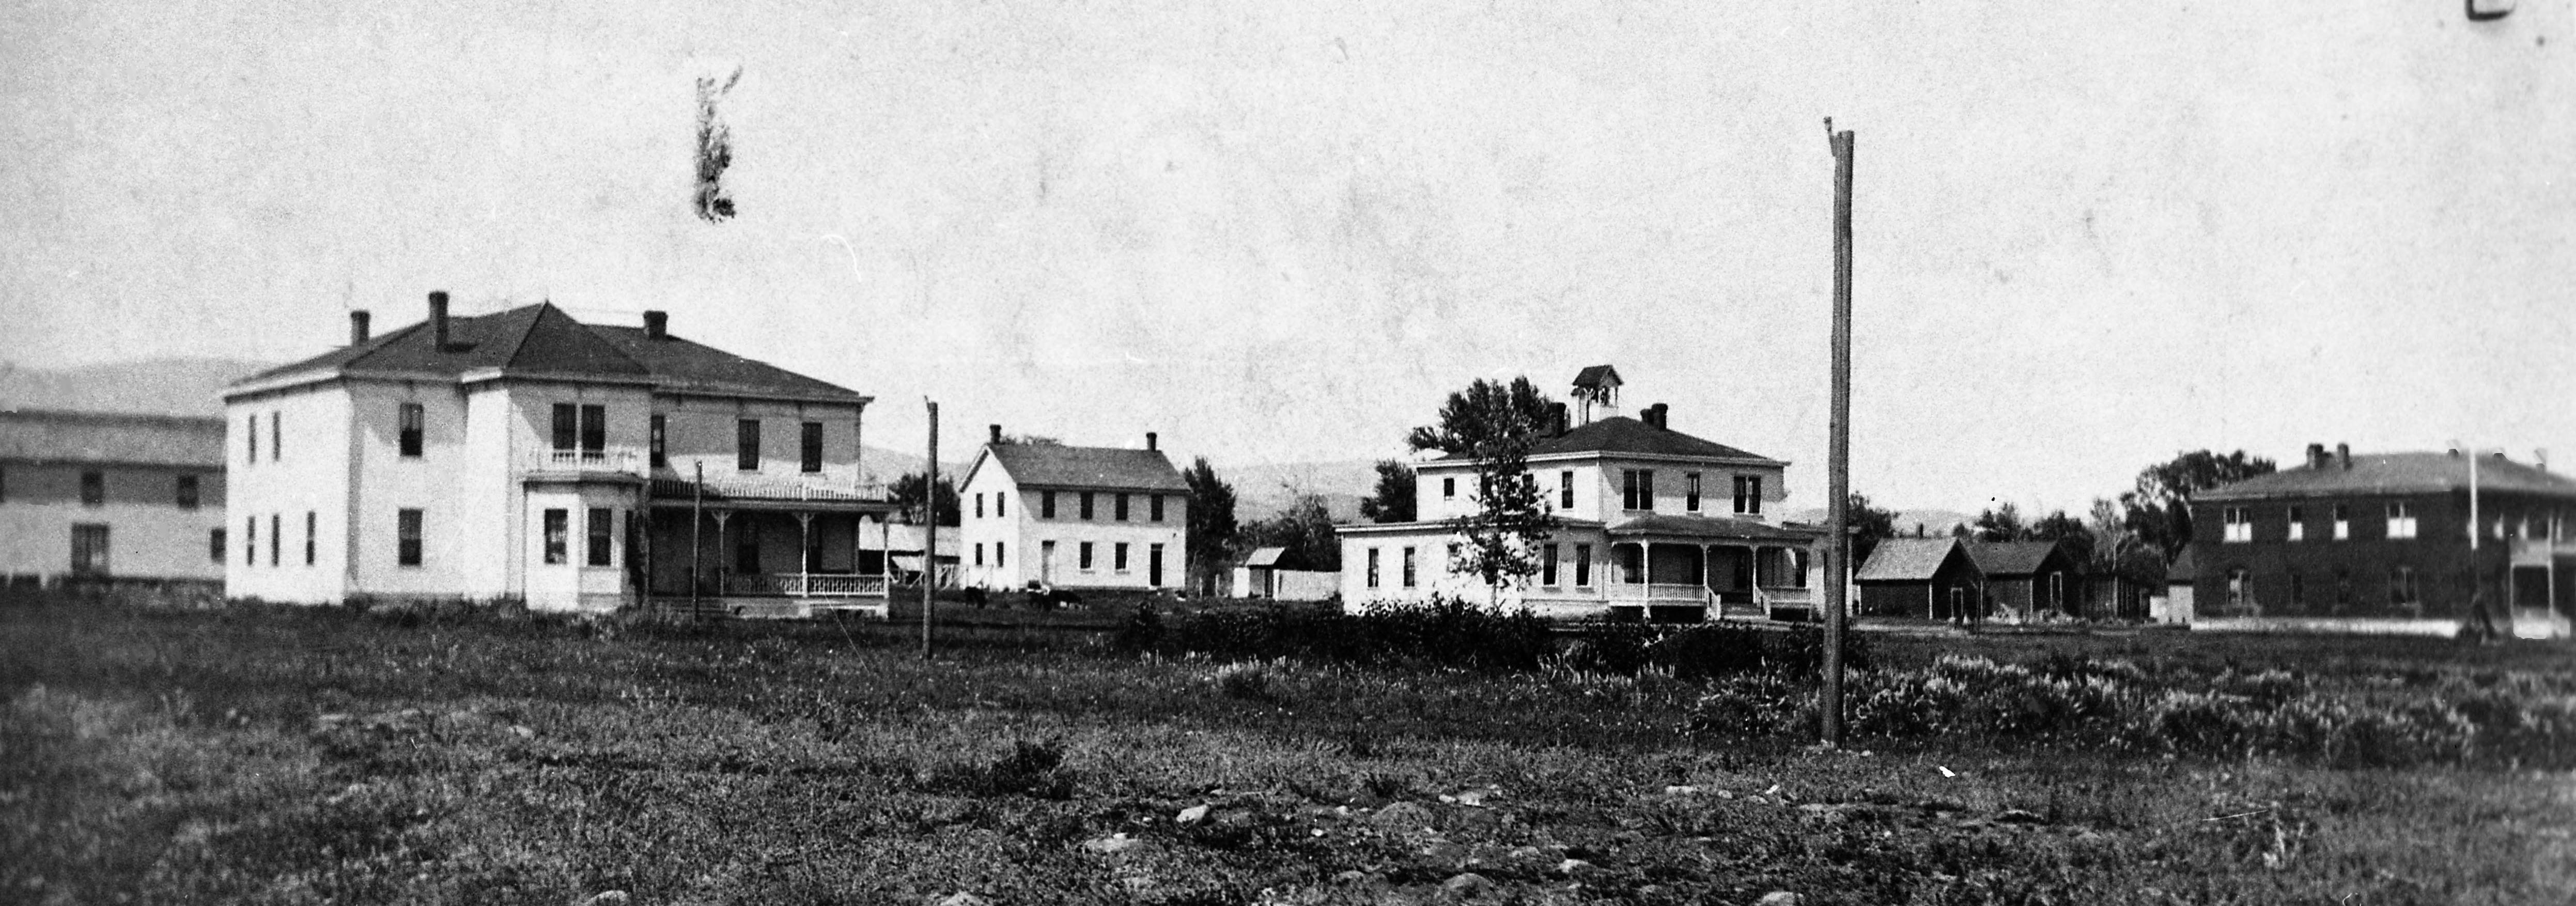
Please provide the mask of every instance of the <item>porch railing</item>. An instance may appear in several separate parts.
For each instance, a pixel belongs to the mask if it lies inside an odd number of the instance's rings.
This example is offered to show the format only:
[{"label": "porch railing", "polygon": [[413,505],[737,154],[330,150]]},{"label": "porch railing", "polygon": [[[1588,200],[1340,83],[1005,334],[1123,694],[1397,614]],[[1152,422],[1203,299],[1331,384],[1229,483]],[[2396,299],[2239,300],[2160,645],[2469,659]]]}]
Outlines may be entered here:
[{"label": "porch railing", "polygon": [[1710,591],[1704,587],[1696,584],[1669,584],[1613,583],[1607,587],[1607,597],[1613,600],[1630,601],[1655,601],[1697,604],[1705,604],[1709,601]]},{"label": "porch railing", "polygon": [[545,452],[539,463],[542,468],[561,471],[640,473],[637,454],[630,450],[606,450],[552,449]]},{"label": "porch railing", "polygon": [[727,576],[724,591],[729,594],[814,597],[883,596],[886,592],[886,577],[878,575],[786,573],[738,573]]}]

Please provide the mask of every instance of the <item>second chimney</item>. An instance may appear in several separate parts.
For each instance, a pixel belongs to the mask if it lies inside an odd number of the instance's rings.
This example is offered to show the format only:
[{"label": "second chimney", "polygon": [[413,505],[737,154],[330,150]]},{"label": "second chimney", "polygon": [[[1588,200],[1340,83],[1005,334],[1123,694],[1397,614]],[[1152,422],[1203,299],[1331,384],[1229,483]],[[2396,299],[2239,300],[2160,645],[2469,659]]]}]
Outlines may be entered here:
[{"label": "second chimney", "polygon": [[991,424],[989,427],[989,443],[998,445],[1002,443],[1002,426],[998,424]]},{"label": "second chimney", "polygon": [[2325,448],[2322,443],[2310,443],[2306,451],[2306,465],[2312,469],[2323,469],[2327,463]]},{"label": "second chimney", "polygon": [[1153,451],[1158,450],[1158,436],[1156,432],[1146,432],[1145,437],[1146,442],[1145,449],[1149,451]]},{"label": "second chimney", "polygon": [[445,291],[433,291],[428,294],[430,318],[433,327],[434,351],[445,352],[450,347],[449,296]]},{"label": "second chimney", "polygon": [[2349,470],[2351,466],[2351,458],[2348,443],[2338,443],[2335,448],[2336,458],[2342,469]]},{"label": "second chimney", "polygon": [[1549,429],[1552,437],[1561,437],[1569,432],[1569,412],[1567,404],[1560,402],[1549,403],[1550,421]]},{"label": "second chimney", "polygon": [[370,313],[366,310],[353,310],[349,312],[350,328],[350,345],[355,346],[367,342],[370,338]]},{"label": "second chimney", "polygon": [[1668,422],[1669,408],[1668,404],[1658,402],[1647,409],[1647,423],[1654,428],[1668,430]]},{"label": "second chimney", "polygon": [[648,339],[661,340],[668,338],[668,312],[660,310],[647,310],[642,314]]}]

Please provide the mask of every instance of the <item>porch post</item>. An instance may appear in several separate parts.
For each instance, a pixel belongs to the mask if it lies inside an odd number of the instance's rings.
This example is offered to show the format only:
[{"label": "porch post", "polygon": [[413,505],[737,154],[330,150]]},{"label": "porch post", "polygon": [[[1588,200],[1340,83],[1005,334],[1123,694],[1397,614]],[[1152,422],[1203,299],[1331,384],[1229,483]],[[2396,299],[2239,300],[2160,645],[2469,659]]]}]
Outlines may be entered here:
[{"label": "porch post", "polygon": [[724,558],[727,547],[727,524],[731,514],[729,510],[719,509],[710,512],[718,530],[719,551],[718,558],[716,592],[719,596],[725,594],[731,569],[726,563]]},{"label": "porch post", "polygon": [[1653,546],[1651,541],[1642,541],[1640,545],[1645,597],[1648,601],[1652,601],[1654,572],[1652,566],[1652,550]]},{"label": "porch post", "polygon": [[689,583],[692,620],[696,614],[702,585],[703,557],[701,541],[704,517],[703,498],[703,461],[695,463],[695,479],[692,483],[691,559],[687,571],[687,579]]},{"label": "porch post", "polygon": [[800,524],[800,569],[797,589],[799,596],[810,596],[811,552],[811,524],[814,517],[813,513],[800,511],[793,514]]}]

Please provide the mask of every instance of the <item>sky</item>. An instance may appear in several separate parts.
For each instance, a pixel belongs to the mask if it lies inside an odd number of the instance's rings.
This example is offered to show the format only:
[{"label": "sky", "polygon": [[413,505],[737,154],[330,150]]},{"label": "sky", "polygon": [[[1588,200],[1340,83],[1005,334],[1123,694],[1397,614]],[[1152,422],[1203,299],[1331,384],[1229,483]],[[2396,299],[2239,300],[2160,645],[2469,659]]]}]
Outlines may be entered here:
[{"label": "sky", "polygon": [[[1823,119],[1856,133],[1852,487],[1893,506],[2070,508],[2127,488],[2141,467],[2201,447],[2295,460],[2310,441],[2374,451],[2469,445],[2576,457],[2576,2],[2528,0],[2504,20],[2470,23],[2457,0],[2159,4],[1839,4],[1043,2],[63,2],[36,0],[0,8],[0,354],[37,369],[175,355],[291,361],[345,342],[348,308],[371,309],[379,332],[421,319],[429,290],[449,290],[464,314],[550,299],[582,319],[622,324],[667,309],[673,332],[873,394],[870,442],[917,449],[926,398],[940,401],[945,459],[979,441],[986,424],[1088,444],[1133,444],[1157,430],[1166,449],[1221,464],[1380,458],[1470,380],[1526,375],[1559,395],[1583,365],[1616,364],[1631,408],[1666,402],[1672,428],[1791,462],[1789,509],[1825,502],[1833,170]],[[730,222],[693,216],[695,83],[740,70],[721,111],[734,139]]]}]

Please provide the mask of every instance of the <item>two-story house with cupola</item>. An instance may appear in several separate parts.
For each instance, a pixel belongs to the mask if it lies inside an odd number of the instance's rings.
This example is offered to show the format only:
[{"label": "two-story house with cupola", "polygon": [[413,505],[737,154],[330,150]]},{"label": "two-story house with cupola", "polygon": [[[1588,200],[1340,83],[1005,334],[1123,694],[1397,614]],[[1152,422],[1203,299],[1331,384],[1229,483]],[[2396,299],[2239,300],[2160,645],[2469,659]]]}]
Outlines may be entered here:
[{"label": "two-story house with cupola", "polygon": [[[1671,621],[1811,615],[1819,600],[1809,568],[1825,535],[1823,528],[1779,520],[1788,463],[1674,430],[1665,403],[1647,407],[1637,418],[1619,414],[1620,375],[1607,365],[1583,369],[1573,388],[1580,421],[1558,404],[1548,433],[1526,456],[1526,474],[1542,488],[1560,526],[1535,552],[1540,570],[1525,583],[1499,591],[1504,607],[1524,606],[1549,618],[1642,617]],[[1481,578],[1456,568],[1461,542],[1450,521],[1477,512],[1475,460],[1456,454],[1417,464],[1416,522],[1346,526],[1341,530],[1344,606],[1426,601],[1437,594],[1482,602],[1489,594]]]},{"label": "two-story house with cupola", "polygon": [[960,484],[962,584],[972,587],[1002,590],[1030,588],[1167,589],[1184,585],[1189,487],[1149,432],[1143,449],[1007,442],[996,424]]},{"label": "two-story house with cupola", "polygon": [[2449,634],[2474,617],[2474,603],[2481,600],[2499,624],[2509,617],[2525,635],[2565,635],[2576,608],[2576,538],[2576,479],[2494,454],[2472,455],[2459,451],[2362,454],[2312,443],[2299,465],[2191,495],[2191,623],[2202,626],[2293,624],[2318,628],[2345,628]]},{"label": "two-story house with cupola", "polygon": [[696,343],[669,332],[666,314],[648,311],[640,328],[584,324],[545,302],[475,317],[451,315],[445,293],[430,293],[427,320],[382,336],[370,336],[368,312],[352,312],[349,346],[244,379],[226,390],[229,517],[234,524],[224,574],[228,595],[313,604],[359,598],[523,599],[535,609],[601,611],[655,600],[731,608],[883,607],[883,574],[861,575],[861,524],[882,521],[892,507],[861,471],[861,420],[869,396]]}]

